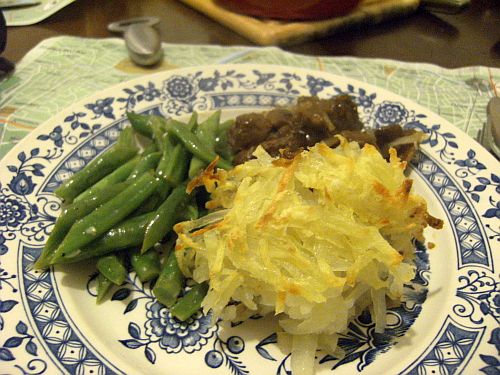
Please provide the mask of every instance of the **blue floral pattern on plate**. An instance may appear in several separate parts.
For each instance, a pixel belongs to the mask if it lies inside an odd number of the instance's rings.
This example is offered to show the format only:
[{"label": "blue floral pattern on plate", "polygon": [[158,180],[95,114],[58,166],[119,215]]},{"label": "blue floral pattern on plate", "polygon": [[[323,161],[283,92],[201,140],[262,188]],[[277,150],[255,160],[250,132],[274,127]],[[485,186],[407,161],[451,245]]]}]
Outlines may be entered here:
[{"label": "blue floral pattern on plate", "polygon": [[[500,290],[496,268],[498,258],[492,248],[500,242],[499,213],[500,180],[495,169],[496,162],[476,144],[437,116],[409,101],[369,85],[323,73],[275,66],[227,66],[179,70],[146,77],[109,89],[73,106],[36,130],[0,163],[0,320],[0,366],[13,373],[38,374],[55,372],[107,374],[136,372],[134,365],[158,372],[168,363],[180,372],[203,368],[241,375],[263,373],[290,374],[290,357],[276,348],[276,338],[268,319],[257,316],[240,324],[210,323],[210,316],[199,313],[185,323],[178,322],[154,299],[148,286],[141,285],[131,273],[128,283],[113,293],[112,301],[100,306],[93,305],[91,279],[83,292],[81,283],[70,288],[71,278],[56,270],[41,272],[31,268],[60,210],[60,203],[51,193],[58,185],[115,142],[122,127],[127,125],[124,115],[128,110],[181,117],[194,110],[205,111],[220,108],[226,111],[253,110],[289,104],[299,95],[333,95],[347,92],[358,104],[361,118],[368,126],[376,127],[398,124],[423,131],[428,137],[412,167],[413,176],[431,198],[434,208],[445,215],[447,242],[436,251],[418,247],[417,276],[402,306],[390,309],[388,330],[383,334],[375,333],[369,315],[364,314],[354,321],[339,342],[346,354],[341,360],[327,355],[318,355],[318,370],[322,373],[345,370],[370,372],[386,361],[395,372],[410,374],[456,373],[466,369],[490,374],[498,373]],[[446,291],[440,293],[444,305],[436,319],[425,309],[437,300],[426,288],[437,290],[444,259],[450,275]],[[415,347],[397,344],[407,339],[406,330],[415,328],[420,336],[424,324],[435,322]],[[95,328],[103,311],[116,317],[114,324]],[[86,318],[73,297],[76,292],[86,302]],[[406,350],[403,362],[396,350]],[[84,280],[86,271],[75,270]],[[118,359],[111,350],[130,360]]]}]

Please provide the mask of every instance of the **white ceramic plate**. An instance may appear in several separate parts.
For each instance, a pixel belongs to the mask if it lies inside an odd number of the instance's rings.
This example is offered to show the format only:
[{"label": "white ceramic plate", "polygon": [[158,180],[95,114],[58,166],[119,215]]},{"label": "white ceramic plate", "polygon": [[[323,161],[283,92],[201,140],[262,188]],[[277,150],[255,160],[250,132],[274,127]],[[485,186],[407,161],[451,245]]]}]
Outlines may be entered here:
[{"label": "white ceramic plate", "polygon": [[444,230],[427,232],[427,240],[437,244],[431,251],[422,246],[417,249],[417,274],[414,291],[408,302],[389,312],[389,326],[384,334],[376,334],[369,316],[363,316],[352,323],[339,345],[348,353],[342,362],[318,352],[317,374],[350,374],[359,371],[369,374],[405,374],[498,373],[500,297],[498,279],[500,191],[499,163],[474,141],[441,118],[409,100],[373,86],[325,73],[278,66],[223,65],[176,70],[144,77],[103,91],[69,108],[35,130],[10,152],[0,164],[0,374],[70,374],[290,374],[289,356],[276,348],[272,318],[254,319],[232,327],[222,322],[210,327],[208,317],[198,314],[185,325],[172,320],[167,310],[156,302],[149,289],[131,275],[128,283],[115,290],[111,301],[96,306],[93,294],[90,267],[70,266],[45,272],[33,271],[31,267],[51,230],[61,204],[51,193],[60,183],[116,140],[120,128],[127,124],[123,114],[128,110],[185,118],[194,110],[204,112],[222,108],[225,119],[241,113],[291,103],[298,95],[317,95],[324,97],[347,92],[358,102],[361,119],[371,127],[399,124],[424,131],[429,137],[411,168],[416,190],[428,200],[431,213],[445,221]]}]

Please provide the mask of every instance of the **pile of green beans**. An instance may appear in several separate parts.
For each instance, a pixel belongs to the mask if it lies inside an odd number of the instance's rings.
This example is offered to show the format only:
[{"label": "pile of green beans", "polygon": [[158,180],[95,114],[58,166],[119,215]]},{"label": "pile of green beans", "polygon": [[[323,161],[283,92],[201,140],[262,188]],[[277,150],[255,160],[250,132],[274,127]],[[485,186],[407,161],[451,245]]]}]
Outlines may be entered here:
[{"label": "pile of green beans", "polygon": [[[208,289],[208,283],[197,284],[189,283],[180,271],[174,251],[175,237],[173,227],[177,222],[196,218],[205,211],[204,206],[206,193],[196,188],[190,195],[186,190],[189,180],[195,177],[210,163],[217,159],[218,168],[230,169],[232,156],[227,141],[227,132],[233,121],[221,123],[219,110],[199,124],[197,114],[193,113],[188,124],[158,116],[127,113],[131,126],[123,129],[116,143],[71,177],[55,190],[55,194],[63,201],[63,208],[34,267],[40,269],[55,265],[79,262],[90,259],[94,260],[97,273],[97,302],[103,301],[114,285],[118,286],[126,282],[129,271],[133,270],[142,283],[150,282],[154,286],[152,290],[158,301],[169,308],[173,316],[180,320],[185,320],[198,310]],[[141,153],[137,140],[137,136],[148,141]],[[162,257],[158,252],[162,242],[170,244]],[[187,283],[192,287],[180,298]]]}]

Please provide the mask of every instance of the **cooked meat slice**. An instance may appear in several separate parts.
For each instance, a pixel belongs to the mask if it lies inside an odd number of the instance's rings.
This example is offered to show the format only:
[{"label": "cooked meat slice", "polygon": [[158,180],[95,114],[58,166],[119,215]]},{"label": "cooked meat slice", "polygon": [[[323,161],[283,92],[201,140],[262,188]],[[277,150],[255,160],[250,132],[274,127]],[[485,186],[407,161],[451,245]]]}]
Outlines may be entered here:
[{"label": "cooked meat slice", "polygon": [[271,123],[273,130],[275,130],[284,126],[293,126],[295,120],[294,113],[290,110],[283,108],[277,108],[272,110],[271,110],[265,114],[267,120]]},{"label": "cooked meat slice", "polygon": [[294,110],[298,123],[305,128],[307,132],[314,132],[328,134],[333,133],[336,129],[327,113],[329,105],[317,97],[313,96],[314,97],[299,97],[295,106]]},{"label": "cooked meat slice", "polygon": [[302,147],[292,151],[292,150],[288,149],[288,148],[280,150],[280,156],[283,158],[288,159],[292,159],[299,153],[305,150]]},{"label": "cooked meat slice", "polygon": [[[408,144],[404,144],[392,147],[396,149],[398,157],[402,160],[407,161],[411,161],[413,158],[418,148],[419,147],[412,143]],[[384,157],[388,158],[388,155]]]},{"label": "cooked meat slice", "polygon": [[339,141],[334,135],[340,134],[348,140],[357,142],[361,147],[367,144],[375,145],[385,158],[389,158],[389,149],[392,147],[396,149],[400,158],[407,161],[411,160],[419,144],[424,137],[423,133],[412,130],[406,130],[397,124],[374,130],[363,130],[363,125],[359,119],[356,104],[349,95],[339,95],[328,99],[320,99],[316,96],[308,97],[299,97],[296,104],[288,108],[276,108],[266,112],[246,114],[237,117],[235,124],[229,131],[229,142],[235,154],[234,164],[240,164],[252,158],[252,153],[259,144],[272,156],[292,157],[298,152],[319,142],[323,141],[331,147],[338,147]]},{"label": "cooked meat slice", "polygon": [[390,125],[377,129],[374,131],[378,146],[382,146],[391,142],[397,138],[404,136],[404,129],[399,125]]},{"label": "cooked meat slice", "polygon": [[361,121],[360,122],[356,104],[349,95],[339,95],[323,101],[323,105],[327,105],[325,109],[331,121],[338,132],[346,130],[354,131],[355,130],[360,130],[364,127]]},{"label": "cooked meat slice", "polygon": [[327,146],[331,148],[335,148],[339,146],[341,142],[340,141],[338,137],[333,136],[322,140]]},{"label": "cooked meat slice", "polygon": [[353,141],[357,142],[362,148],[365,144],[369,144],[376,145],[376,139],[373,131],[372,130],[360,131],[356,131],[346,130],[341,132],[341,135],[345,137],[348,141]]},{"label": "cooked meat slice", "polygon": [[234,151],[238,152],[252,145],[257,145],[263,141],[264,141],[271,131],[272,125],[262,113],[251,113],[249,114],[244,114],[237,117],[234,125],[229,130],[229,142]]},{"label": "cooked meat slice", "polygon": [[245,149],[242,150],[235,154],[233,158],[233,164],[236,165],[242,164],[247,161],[253,158],[252,154],[255,150],[256,146],[250,146],[249,148]]},{"label": "cooked meat slice", "polygon": [[418,144],[424,139],[425,135],[422,133],[412,129],[404,129],[399,125],[391,125],[375,130],[376,144],[384,158],[389,158],[389,148],[395,148],[399,156],[402,160],[409,161],[412,159],[415,153],[418,148]]},{"label": "cooked meat slice", "polygon": [[[262,147],[272,156],[277,156],[280,154],[280,150],[284,149],[288,149],[293,153],[294,151],[302,148],[309,145],[308,142],[307,135],[299,128],[288,126],[283,126],[276,131],[270,134],[268,138],[261,143]],[[312,143],[315,144],[316,142]]]}]

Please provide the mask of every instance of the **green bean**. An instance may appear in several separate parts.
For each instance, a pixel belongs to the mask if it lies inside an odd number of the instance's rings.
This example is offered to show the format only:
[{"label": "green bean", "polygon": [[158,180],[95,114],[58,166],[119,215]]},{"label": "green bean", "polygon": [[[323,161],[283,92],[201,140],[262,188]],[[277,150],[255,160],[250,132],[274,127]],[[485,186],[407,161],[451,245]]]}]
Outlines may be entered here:
[{"label": "green bean", "polygon": [[146,228],[154,215],[154,211],[140,216],[133,217],[124,221],[111,229],[98,239],[83,247],[79,253],[73,257],[61,257],[55,261],[52,260],[51,264],[68,263],[75,263],[84,260],[97,257],[120,250],[136,247],[141,245],[143,241]]},{"label": "green bean", "polygon": [[165,152],[165,143],[164,136],[166,131],[165,124],[165,120],[158,116],[151,116],[148,122],[153,134],[153,139],[158,148],[161,152]]},{"label": "green bean", "polygon": [[187,220],[195,220],[199,218],[200,216],[200,211],[198,206],[196,203],[196,201],[192,201],[194,202],[191,202],[185,206],[185,209]]},{"label": "green bean", "polygon": [[162,198],[160,195],[168,196],[169,192],[169,191],[164,192],[158,190],[162,190],[160,189],[166,187],[162,186],[166,184],[163,184],[156,190],[158,191],[154,193],[131,215],[134,216],[139,216],[156,210],[165,199],[164,197],[162,201]]},{"label": "green bean", "polygon": [[190,131],[195,132],[198,126],[198,124],[197,119],[198,121],[198,116],[197,112],[192,112],[191,116],[187,124],[187,125],[190,130]]},{"label": "green bean", "polygon": [[142,115],[132,112],[127,112],[126,115],[134,130],[138,133],[146,137],[151,138],[153,137],[153,133],[151,128],[148,124],[150,117],[151,116],[146,115]]},{"label": "green bean", "polygon": [[205,121],[200,124],[195,133],[198,138],[203,141],[204,145],[205,145],[212,150],[214,149],[217,134],[220,122],[221,111],[219,110],[212,113]]},{"label": "green bean", "polygon": [[146,252],[141,254],[138,250],[131,253],[130,259],[133,270],[135,271],[141,282],[145,282],[150,281],[158,277],[161,269],[161,265],[159,255],[155,249],[151,249]]},{"label": "green bean", "polygon": [[234,120],[231,119],[219,124],[218,130],[216,134],[215,139],[214,151],[222,157],[227,160],[232,162],[233,154],[232,148],[229,143],[228,136],[229,138],[229,129],[234,125]]},{"label": "green bean", "polygon": [[[136,132],[151,139],[155,136],[151,126],[152,122],[158,121],[155,119],[161,119],[161,122],[165,120],[159,116],[151,115],[138,114],[134,112],[127,112],[127,117],[133,128]],[[198,126],[197,121],[198,115],[196,112],[192,112],[191,116],[187,124],[189,129],[193,130]]]},{"label": "green bean", "polygon": [[159,207],[161,203],[165,201],[165,200],[170,194],[172,190],[171,186],[164,180],[162,179],[160,185],[157,190],[155,195],[157,195],[156,206],[154,206],[155,211],[158,207]]},{"label": "green bean", "polygon": [[160,151],[159,150],[157,146],[153,141],[152,143],[148,144],[144,149],[141,154],[141,157],[144,157],[152,153]]},{"label": "green bean", "polygon": [[153,293],[160,303],[168,307],[173,306],[176,301],[178,296],[182,290],[184,281],[184,277],[178,266],[174,248],[172,249],[162,269],[153,289]]},{"label": "green bean", "polygon": [[189,179],[192,179],[196,177],[204,168],[207,164],[206,162],[196,157],[192,157],[189,167],[188,174]]},{"label": "green bean", "polygon": [[123,191],[131,183],[120,183],[101,190],[96,191],[89,197],[76,202],[65,208],[59,216],[39,258],[33,266],[38,269],[46,268],[49,264],[50,257],[62,241],[74,223],[93,211],[99,206],[108,201]]},{"label": "green bean", "polygon": [[157,204],[155,207],[155,209],[159,207],[159,206],[168,196],[171,192],[172,188],[171,188],[170,184],[168,184],[166,180],[162,179],[161,178],[161,183],[157,190],[155,195],[157,195]]},{"label": "green bean", "polygon": [[[209,163],[216,159],[217,154],[209,149],[204,145],[196,135],[190,132],[186,125],[174,120],[170,120],[167,124],[167,131],[175,136],[178,140],[182,142],[185,147],[195,156],[207,163]],[[221,158],[217,164],[220,168],[227,169],[231,169],[232,167],[231,163]]]},{"label": "green bean", "polygon": [[166,181],[169,186],[174,187],[182,183],[186,179],[190,160],[190,154],[188,150],[181,144],[177,144],[172,151],[169,159],[164,168],[159,175]]},{"label": "green bean", "polygon": [[155,169],[157,166],[162,154],[159,152],[153,152],[146,155],[141,158],[135,166],[127,178],[127,180],[132,180],[147,172],[148,170]]},{"label": "green bean", "polygon": [[199,310],[202,302],[204,298],[208,291],[208,282],[204,282],[199,284],[194,285],[185,295],[176,302],[170,310],[170,313],[176,318],[182,321],[186,320]]},{"label": "green bean", "polygon": [[125,181],[130,175],[138,163],[141,157],[136,156],[100,180],[92,186],[87,189],[75,198],[74,201],[75,202],[85,199],[93,195],[97,191],[108,187],[115,184]]},{"label": "green bean", "polygon": [[166,173],[166,169],[168,165],[173,151],[176,145],[175,139],[168,133],[163,136],[163,147],[162,156],[160,160],[156,169],[156,175],[162,177]]},{"label": "green bean", "polygon": [[180,206],[176,211],[177,211],[176,219],[177,223],[179,221],[194,220],[200,217],[199,212],[200,214],[200,210],[196,201],[197,200],[193,197],[190,201],[186,202],[186,204]]},{"label": "green bean", "polygon": [[109,280],[116,285],[121,285],[125,280],[127,275],[127,271],[124,264],[124,259],[123,254],[110,254],[99,258],[96,265],[99,272]]},{"label": "green bean", "polygon": [[199,131],[196,133],[199,139],[203,141],[205,144],[209,145],[211,150],[215,152],[223,158],[229,161],[232,161],[232,150],[228,140],[228,129],[234,124],[234,120],[228,120],[222,123],[220,121],[220,112],[216,112],[207,119],[203,125],[199,127]]},{"label": "green bean", "polygon": [[[164,201],[171,191],[171,185],[166,178],[166,174],[172,172],[169,172],[170,166],[172,163],[172,159],[174,151],[177,145],[174,137],[166,132],[163,137],[164,150],[161,158],[156,169],[156,176],[161,177],[162,183],[159,187],[156,194],[158,197],[157,202],[160,203]],[[159,207],[157,205],[155,208]]]},{"label": "green bean", "polygon": [[80,171],[76,173],[53,192],[67,203],[71,203],[74,198],[108,174],[127,161],[134,157],[138,151],[135,141],[132,128],[124,128],[121,133],[117,143],[108,150],[104,152],[88,164]]},{"label": "green bean", "polygon": [[72,226],[68,233],[55,252],[53,258],[54,261],[61,257],[72,257],[76,255],[80,252],[80,248],[91,242],[120,222],[136,209],[158,188],[159,180],[150,173],[147,173],[136,180],[121,193],[101,206],[91,213],[78,221]]},{"label": "green bean", "polygon": [[[216,135],[220,120],[220,115],[221,113],[220,110],[215,112],[211,115],[203,122],[200,125],[194,132],[199,139],[204,141],[205,146],[213,152],[215,147],[215,142]],[[190,163],[188,175],[190,179],[195,177],[206,167],[208,163],[201,159],[197,157],[193,157]]]},{"label": "green bean", "polygon": [[160,206],[156,211],[154,216],[151,221],[147,226],[141,251],[143,253],[149,249],[162,239],[172,228],[176,221],[177,213],[177,207],[187,200],[189,196],[186,192],[186,185],[184,184],[175,188],[169,196]]},{"label": "green bean", "polygon": [[96,301],[97,303],[101,302],[110,289],[113,284],[110,280],[100,273],[99,273],[96,280],[97,284],[97,292]]}]

